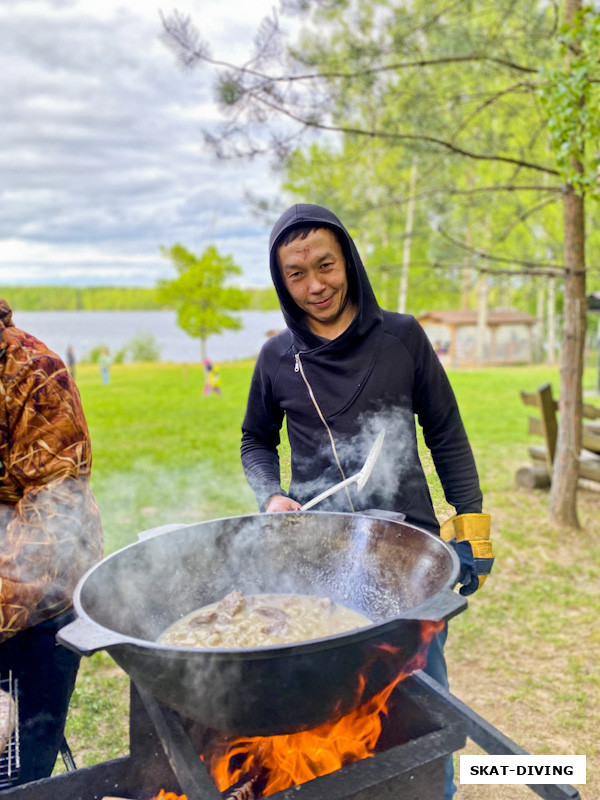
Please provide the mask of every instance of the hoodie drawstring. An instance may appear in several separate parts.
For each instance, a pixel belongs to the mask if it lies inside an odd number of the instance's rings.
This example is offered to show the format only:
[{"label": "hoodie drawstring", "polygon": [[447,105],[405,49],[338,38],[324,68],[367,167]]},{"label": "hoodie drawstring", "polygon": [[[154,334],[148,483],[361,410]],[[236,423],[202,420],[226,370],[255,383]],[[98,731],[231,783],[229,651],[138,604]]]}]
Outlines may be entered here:
[{"label": "hoodie drawstring", "polygon": [[[328,434],[335,460],[343,480],[346,480],[346,476],[340,462],[332,433],[319,406],[315,397],[311,386],[305,374],[299,353],[295,353],[295,364],[294,371],[300,373],[308,390],[312,402]],[[345,487],[345,491],[349,502],[351,511],[355,511],[348,488],[349,487]]]}]

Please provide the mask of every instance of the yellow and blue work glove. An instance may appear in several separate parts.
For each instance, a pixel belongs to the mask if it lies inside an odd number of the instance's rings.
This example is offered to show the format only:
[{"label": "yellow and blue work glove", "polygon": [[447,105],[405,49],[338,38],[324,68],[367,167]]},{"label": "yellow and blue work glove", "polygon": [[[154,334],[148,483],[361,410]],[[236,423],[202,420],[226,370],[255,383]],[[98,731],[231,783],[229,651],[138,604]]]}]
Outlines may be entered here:
[{"label": "yellow and blue work glove", "polygon": [[451,517],[442,524],[440,532],[442,538],[453,546],[459,558],[461,569],[459,581],[462,585],[460,592],[463,596],[470,595],[483,585],[493,566],[494,556],[490,539],[490,515],[478,513],[469,513]]}]

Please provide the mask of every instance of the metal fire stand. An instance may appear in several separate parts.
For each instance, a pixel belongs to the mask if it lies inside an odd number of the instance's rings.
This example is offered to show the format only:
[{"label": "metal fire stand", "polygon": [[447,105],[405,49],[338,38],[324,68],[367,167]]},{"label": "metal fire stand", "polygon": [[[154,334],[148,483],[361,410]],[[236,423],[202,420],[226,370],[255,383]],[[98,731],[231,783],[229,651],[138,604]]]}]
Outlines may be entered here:
[{"label": "metal fire stand", "polygon": [[[482,750],[491,755],[530,755],[527,751],[510,739],[471,709],[467,705],[451,694],[435,680],[422,672],[418,672],[413,675],[416,681],[429,688],[435,695],[460,714],[467,723],[467,734]],[[527,784],[528,788],[545,800],[581,800],[580,794],[574,787],[564,784]]]}]

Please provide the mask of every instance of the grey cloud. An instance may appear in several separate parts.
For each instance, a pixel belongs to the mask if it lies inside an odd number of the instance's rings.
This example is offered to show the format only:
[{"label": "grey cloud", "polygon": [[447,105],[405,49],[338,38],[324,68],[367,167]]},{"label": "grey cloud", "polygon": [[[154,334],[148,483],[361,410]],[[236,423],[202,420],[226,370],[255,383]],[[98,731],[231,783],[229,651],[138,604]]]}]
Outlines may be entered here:
[{"label": "grey cloud", "polygon": [[[66,276],[77,274],[83,283],[94,274],[104,282],[130,262],[114,260],[114,251],[151,260],[153,269],[131,267],[130,281],[144,283],[169,273],[157,250],[177,240],[197,251],[214,241],[223,252],[231,252],[245,270],[248,283],[263,284],[267,229],[254,218],[244,201],[244,191],[250,184],[257,193],[268,192],[273,179],[265,165],[218,162],[202,148],[201,127],[213,123],[210,82],[199,73],[183,74],[168,51],[157,44],[159,20],[154,24],[123,10],[103,20],[72,12],[77,2],[45,2],[56,14],[25,14],[16,2],[1,18],[7,46],[0,55],[0,66],[4,76],[0,168],[3,177],[0,186],[0,238],[64,247]],[[33,280],[40,266],[14,258],[13,282]],[[97,247],[98,258],[71,263],[74,245]],[[0,275],[5,275],[6,259],[0,261]],[[243,33],[232,26],[232,37]]]}]

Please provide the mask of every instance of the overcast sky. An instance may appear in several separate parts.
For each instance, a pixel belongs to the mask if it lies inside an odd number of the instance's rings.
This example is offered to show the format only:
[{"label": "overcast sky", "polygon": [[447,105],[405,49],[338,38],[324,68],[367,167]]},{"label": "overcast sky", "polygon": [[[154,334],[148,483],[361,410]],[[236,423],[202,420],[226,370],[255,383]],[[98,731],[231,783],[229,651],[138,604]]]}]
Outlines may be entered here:
[{"label": "overcast sky", "polygon": [[265,163],[217,162],[202,143],[201,128],[218,117],[212,102],[211,77],[207,70],[181,71],[170,51],[160,41],[160,9],[167,15],[175,9],[190,14],[216,57],[238,60],[248,55],[257,26],[275,4],[272,0],[169,0],[155,5],[153,0],[4,0],[0,4],[0,58],[2,122],[0,128],[0,285],[54,283],[77,285],[110,284],[152,286],[159,277],[171,277],[175,274],[158,249],[178,242],[198,253],[213,242],[223,254],[231,254],[244,271],[245,285],[269,285],[266,253],[269,228],[254,216],[243,196],[246,189],[265,196],[277,193],[277,180]]}]

